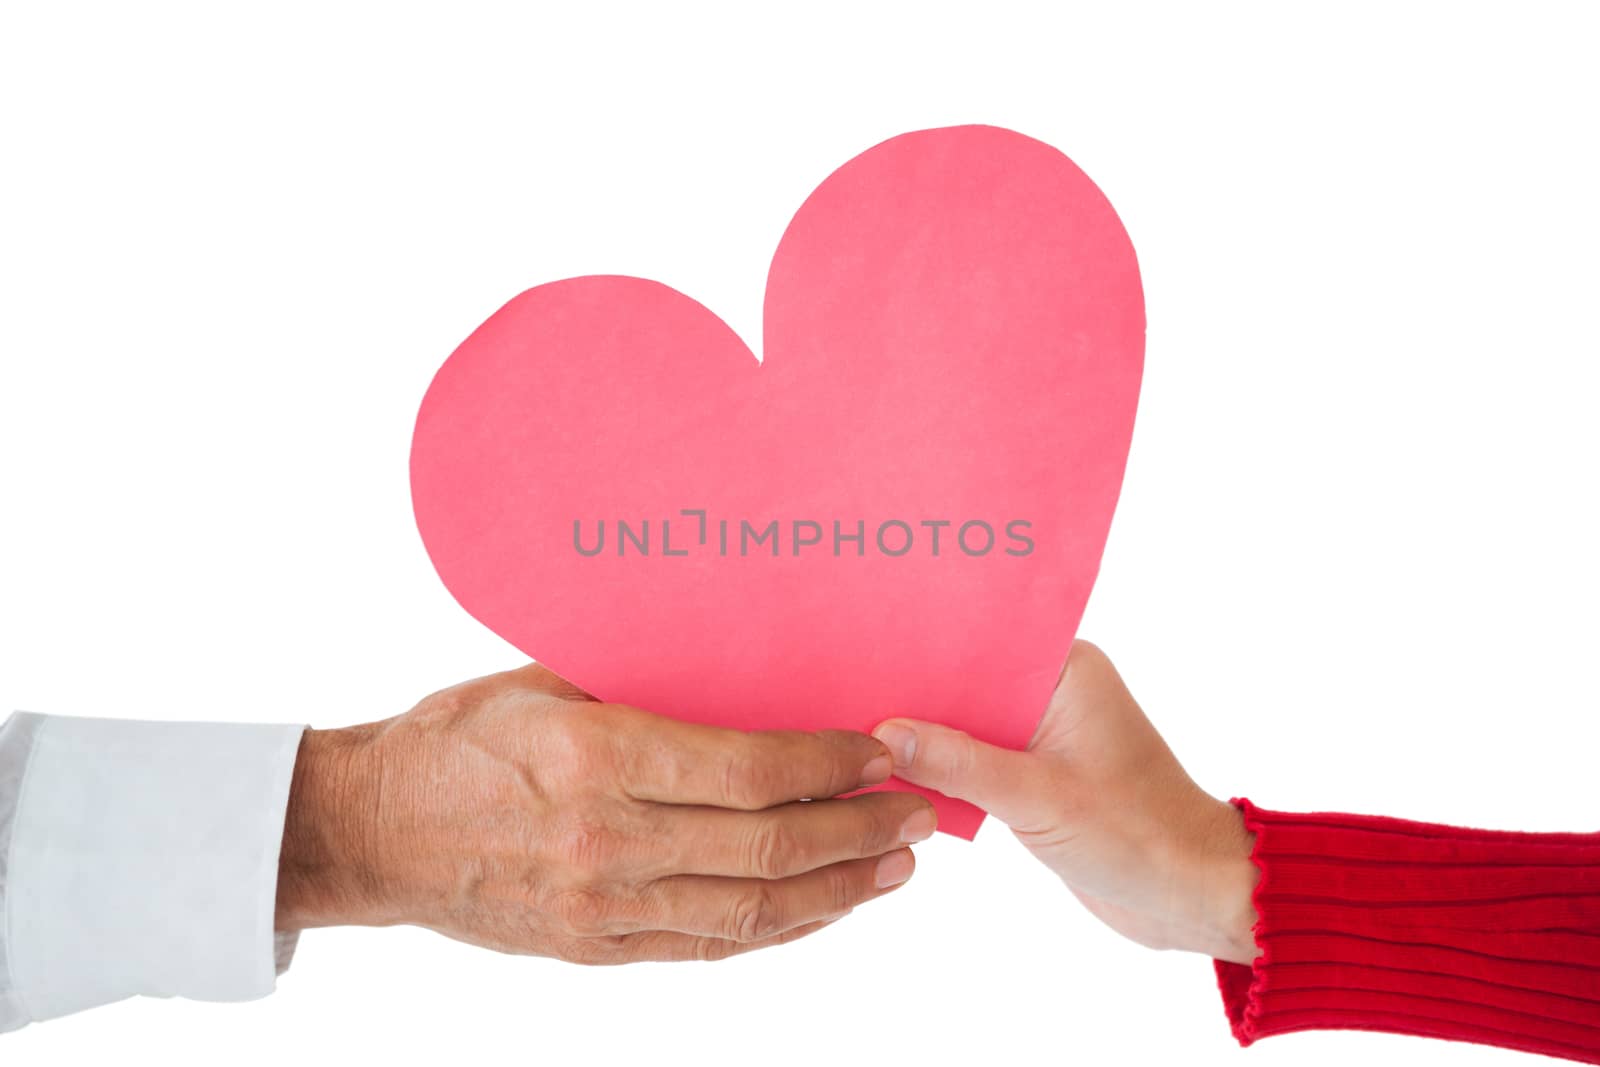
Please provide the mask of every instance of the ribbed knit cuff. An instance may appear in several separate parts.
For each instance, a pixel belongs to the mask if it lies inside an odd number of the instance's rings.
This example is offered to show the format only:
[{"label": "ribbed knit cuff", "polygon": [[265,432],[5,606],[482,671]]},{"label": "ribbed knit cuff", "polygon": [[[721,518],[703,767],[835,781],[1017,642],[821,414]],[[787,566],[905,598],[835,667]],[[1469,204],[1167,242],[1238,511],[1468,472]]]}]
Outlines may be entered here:
[{"label": "ribbed knit cuff", "polygon": [[1255,840],[1252,857],[1262,874],[1255,892],[1257,957],[1252,966],[1217,961],[1216,974],[1233,1033],[1244,1046],[1264,1036],[1310,1029],[1373,1030],[1468,1041],[1600,1064],[1600,834],[1538,834],[1475,830],[1360,815],[1276,813],[1236,798]]}]

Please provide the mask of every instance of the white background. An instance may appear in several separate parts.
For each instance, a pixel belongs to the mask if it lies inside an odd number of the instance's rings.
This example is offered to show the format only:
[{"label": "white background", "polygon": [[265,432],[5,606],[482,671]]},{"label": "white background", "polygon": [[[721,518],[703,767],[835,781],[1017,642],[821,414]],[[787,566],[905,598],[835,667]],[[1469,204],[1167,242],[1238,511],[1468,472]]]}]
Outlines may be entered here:
[{"label": "white background", "polygon": [[[1598,828],[1600,423],[1596,8],[1586,4],[1261,6],[1218,9],[815,4],[512,7],[274,4],[247,15],[216,6],[7,4],[0,42],[0,706],[61,713],[343,724],[394,715],[437,687],[521,661],[455,605],[429,567],[408,510],[407,451],[415,408],[437,364],[490,311],[528,285],[589,271],[654,276],[695,296],[757,343],[765,265],[793,209],[836,164],[902,130],[974,121],[1005,125],[1057,144],[1093,176],[1120,210],[1142,259],[1149,311],[1148,375],[1122,505],[1083,632],[1105,646],[1202,785],[1282,809],[1333,808],[1527,830]],[[1103,930],[998,826],[975,843],[930,842],[908,887],[803,944],[719,965],[592,970],[477,951],[419,930],[313,931],[275,997],[245,1006],[135,1000],[0,1038],[5,1064],[753,1062],[1190,1063],[1511,1063],[1513,1054],[1376,1035],[1311,1033],[1234,1048],[1204,959],[1147,952]]]}]

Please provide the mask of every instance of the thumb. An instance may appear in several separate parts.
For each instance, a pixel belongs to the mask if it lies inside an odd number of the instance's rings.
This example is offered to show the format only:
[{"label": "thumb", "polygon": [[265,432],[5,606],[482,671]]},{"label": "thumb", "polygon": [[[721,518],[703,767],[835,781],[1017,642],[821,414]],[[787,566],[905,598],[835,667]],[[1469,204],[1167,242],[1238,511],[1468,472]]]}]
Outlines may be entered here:
[{"label": "thumb", "polygon": [[894,774],[904,780],[977,805],[1016,829],[1025,829],[1040,821],[1047,808],[1048,796],[1037,761],[1032,755],[987,744],[961,731],[941,725],[909,719],[885,720],[872,734],[888,748],[894,760]]}]

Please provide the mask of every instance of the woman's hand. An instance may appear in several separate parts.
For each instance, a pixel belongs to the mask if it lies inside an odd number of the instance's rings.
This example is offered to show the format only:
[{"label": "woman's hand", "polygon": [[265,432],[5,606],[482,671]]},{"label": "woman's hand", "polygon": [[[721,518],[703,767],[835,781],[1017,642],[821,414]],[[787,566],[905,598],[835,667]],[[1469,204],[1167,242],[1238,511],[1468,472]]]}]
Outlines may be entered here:
[{"label": "woman's hand", "polygon": [[1039,728],[1026,753],[987,745],[951,728],[905,719],[888,720],[873,733],[895,754],[895,774],[906,780],[976,804],[1008,824],[1038,859],[1056,872],[1092,913],[1121,934],[1149,947],[1185,949],[1245,964],[1255,958],[1253,890],[1258,873],[1250,858],[1251,839],[1236,808],[1205,793],[1191,780],[1124,685],[1109,659],[1095,645],[1078,640]]}]

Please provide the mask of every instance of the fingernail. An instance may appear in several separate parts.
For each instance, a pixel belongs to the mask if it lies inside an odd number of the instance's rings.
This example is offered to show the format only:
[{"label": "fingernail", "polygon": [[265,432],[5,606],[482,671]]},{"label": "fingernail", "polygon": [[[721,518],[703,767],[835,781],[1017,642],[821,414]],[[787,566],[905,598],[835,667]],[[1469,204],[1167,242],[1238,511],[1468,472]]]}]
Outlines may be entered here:
[{"label": "fingernail", "polygon": [[915,812],[903,823],[900,833],[900,841],[904,844],[911,844],[925,840],[932,836],[937,827],[937,816],[933,809],[924,807]]},{"label": "fingernail", "polygon": [[893,767],[893,762],[890,756],[879,756],[872,759],[862,770],[860,785],[865,786],[877,785],[885,781],[890,777]]},{"label": "fingernail", "polygon": [[875,873],[876,888],[885,889],[902,884],[911,876],[914,866],[912,854],[907,850],[902,849],[884,856],[878,863]]},{"label": "fingernail", "polygon": [[896,766],[907,767],[911,765],[914,759],[917,739],[915,731],[905,726],[893,724],[885,724],[878,727],[872,734],[890,750]]}]

